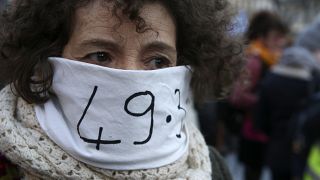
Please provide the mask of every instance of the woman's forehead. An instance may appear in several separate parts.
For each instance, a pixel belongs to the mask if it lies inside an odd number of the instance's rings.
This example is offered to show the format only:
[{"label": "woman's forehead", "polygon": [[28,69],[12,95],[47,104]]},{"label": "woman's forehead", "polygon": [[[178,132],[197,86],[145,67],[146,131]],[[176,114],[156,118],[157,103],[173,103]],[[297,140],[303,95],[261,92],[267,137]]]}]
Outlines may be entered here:
[{"label": "woman's forehead", "polygon": [[102,1],[94,1],[84,6],[80,7],[76,12],[75,16],[75,20],[73,36],[75,33],[79,38],[84,36],[96,39],[100,36],[106,35],[111,36],[117,41],[123,41],[123,39],[127,39],[134,36],[139,36],[140,38],[165,39],[173,42],[166,42],[171,44],[175,44],[176,38],[176,29],[174,21],[167,9],[163,5],[159,3],[148,3],[141,7],[140,12],[140,17],[145,21],[146,25],[146,29],[152,29],[142,33],[137,31],[137,23],[130,20],[127,15],[123,14],[121,9],[114,14],[113,8],[114,4],[112,3],[105,3]]},{"label": "woman's forehead", "polygon": [[[82,25],[90,24],[90,22],[100,22],[104,23],[108,26],[112,27],[117,26],[124,23],[133,23],[129,18],[130,14],[123,14],[123,7],[117,8],[114,3],[109,1],[108,2],[102,1],[92,1],[84,6],[78,8],[75,15],[77,20],[82,22]],[[146,2],[139,10],[139,16],[146,22],[148,26],[152,26],[154,24],[161,24],[169,26],[175,24],[174,19],[169,12],[166,7],[159,2]]]}]

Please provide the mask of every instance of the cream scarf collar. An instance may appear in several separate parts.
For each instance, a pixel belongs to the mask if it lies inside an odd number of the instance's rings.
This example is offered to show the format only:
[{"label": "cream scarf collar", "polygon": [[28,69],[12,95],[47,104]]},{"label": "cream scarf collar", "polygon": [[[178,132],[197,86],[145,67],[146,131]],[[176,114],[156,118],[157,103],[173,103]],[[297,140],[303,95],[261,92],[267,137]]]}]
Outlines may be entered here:
[{"label": "cream scarf collar", "polygon": [[66,153],[52,141],[48,138],[40,127],[36,119],[33,105],[30,105],[20,98],[17,98],[11,91],[9,85],[0,92],[0,95],[0,151],[14,163],[20,166],[24,172],[27,178],[34,179],[48,179],[49,176],[52,179],[189,179],[193,180],[200,179],[202,180],[211,179],[211,166],[208,149],[199,131],[190,123],[186,125],[189,131],[190,140],[188,153],[175,162],[169,165],[154,169],[127,171],[118,171],[102,169],[91,166],[78,161]]}]

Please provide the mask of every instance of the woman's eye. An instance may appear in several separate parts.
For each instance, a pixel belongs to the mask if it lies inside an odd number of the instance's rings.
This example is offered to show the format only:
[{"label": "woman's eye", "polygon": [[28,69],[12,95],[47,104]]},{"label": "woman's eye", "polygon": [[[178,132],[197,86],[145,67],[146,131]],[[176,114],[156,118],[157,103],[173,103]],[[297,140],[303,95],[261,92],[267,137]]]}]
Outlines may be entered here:
[{"label": "woman's eye", "polygon": [[150,59],[147,63],[148,69],[152,70],[157,69],[159,69],[169,67],[171,66],[171,61],[164,57],[154,57]]},{"label": "woman's eye", "polygon": [[93,52],[95,53],[91,53],[87,55],[83,58],[86,61],[95,62],[102,63],[107,62],[111,62],[111,58],[109,54],[105,52]]}]

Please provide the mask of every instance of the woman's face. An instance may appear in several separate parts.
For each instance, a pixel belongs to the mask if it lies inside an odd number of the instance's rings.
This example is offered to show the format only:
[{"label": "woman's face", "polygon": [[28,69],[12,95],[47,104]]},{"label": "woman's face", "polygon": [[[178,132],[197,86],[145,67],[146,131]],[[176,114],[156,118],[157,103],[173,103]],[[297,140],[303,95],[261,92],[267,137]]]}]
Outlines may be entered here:
[{"label": "woman's face", "polygon": [[64,48],[62,56],[69,59],[90,63],[113,68],[131,70],[150,70],[168,67],[175,66],[177,61],[176,42],[176,29],[174,21],[170,14],[164,6],[159,3],[146,4],[141,10],[140,16],[144,19],[146,23],[152,30],[141,33],[136,33],[136,24],[132,23],[128,18],[119,12],[119,17],[112,14],[112,4],[104,5],[99,1],[95,1],[86,6],[79,8],[76,12],[74,29],[68,42]]},{"label": "woman's face", "polygon": [[266,47],[273,53],[279,57],[280,57],[282,53],[288,42],[288,39],[286,35],[277,31],[273,30],[266,35],[266,36],[262,38],[262,40]]}]

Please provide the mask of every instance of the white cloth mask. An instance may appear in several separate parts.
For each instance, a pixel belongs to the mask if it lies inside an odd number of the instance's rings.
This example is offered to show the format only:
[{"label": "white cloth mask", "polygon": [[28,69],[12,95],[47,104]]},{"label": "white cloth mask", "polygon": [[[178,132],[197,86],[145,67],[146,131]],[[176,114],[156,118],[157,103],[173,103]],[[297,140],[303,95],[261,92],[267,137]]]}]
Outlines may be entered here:
[{"label": "white cloth mask", "polygon": [[64,150],[77,159],[93,166],[107,169],[122,170],[147,169],[163,166],[174,162],[186,153],[188,145],[188,138],[187,131],[183,126],[187,111],[188,102],[190,97],[190,85],[191,73],[189,67],[181,66],[150,71],[134,70],[122,70],[109,68],[61,58],[48,58],[54,68],[54,74],[52,88],[53,96],[45,104],[36,105],[35,109],[38,120],[42,128],[50,138]]}]

